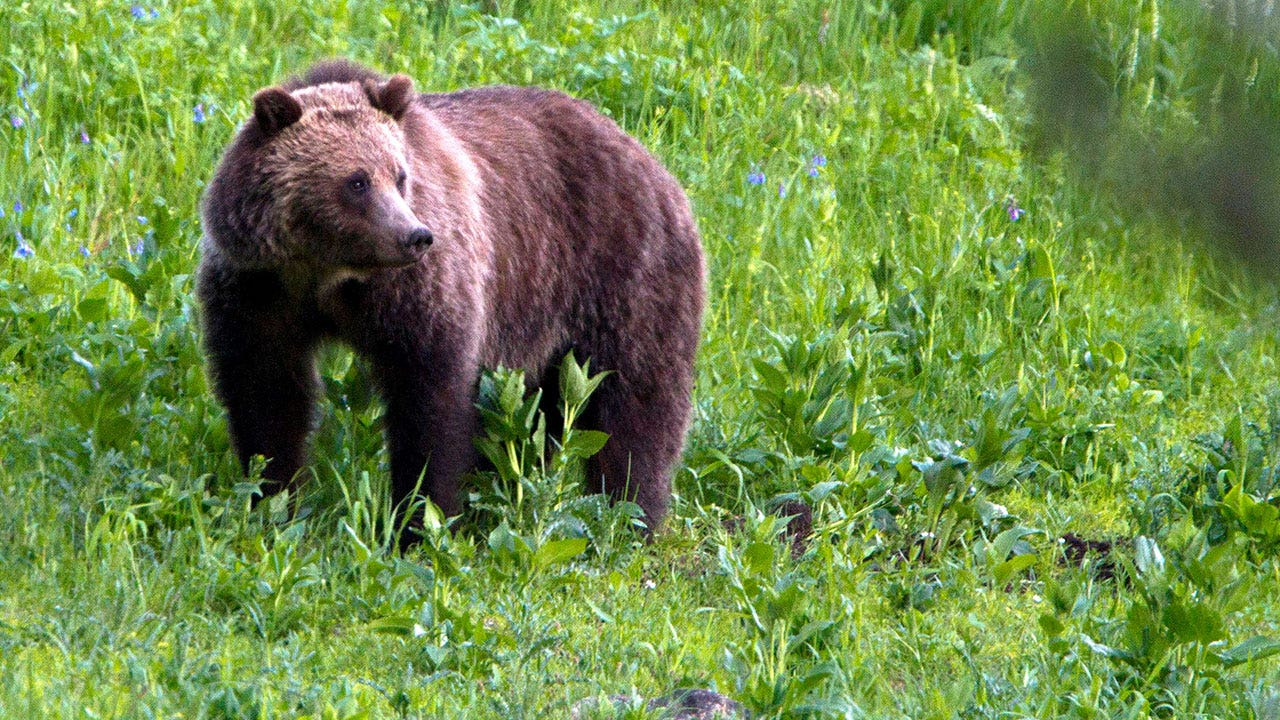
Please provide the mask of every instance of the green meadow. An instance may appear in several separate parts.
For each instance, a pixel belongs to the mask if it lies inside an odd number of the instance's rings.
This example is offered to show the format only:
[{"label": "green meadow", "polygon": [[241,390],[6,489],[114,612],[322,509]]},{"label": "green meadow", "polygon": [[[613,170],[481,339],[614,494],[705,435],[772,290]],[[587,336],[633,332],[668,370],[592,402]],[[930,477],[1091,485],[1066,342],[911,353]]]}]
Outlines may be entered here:
[{"label": "green meadow", "polygon": [[[658,717],[644,702],[679,688],[709,688],[741,702],[754,718],[1280,718],[1280,410],[1275,281],[1265,252],[1226,254],[1212,208],[1276,206],[1275,148],[1264,141],[1241,148],[1213,192],[1166,192],[1176,161],[1231,135],[1234,117],[1273,118],[1280,66],[1272,16],[1248,3],[1079,1],[1063,29],[1048,6],[1025,0],[577,2],[396,3],[389,0],[155,0],[149,3],[21,0],[0,7],[0,718],[539,718]],[[330,55],[353,58],[437,92],[492,83],[544,84],[590,100],[648,146],[688,189],[711,270],[693,422],[667,527],[649,545],[631,528],[632,508],[580,495],[571,434],[540,441],[509,373],[485,379],[486,441],[512,464],[471,480],[468,514],[450,524],[428,508],[422,543],[401,555],[388,506],[379,409],[360,362],[338,347],[323,356],[324,403],[305,491],[251,508],[256,482],[242,477],[204,371],[192,273],[198,259],[200,195],[257,90]],[[1066,41],[1079,42],[1087,83],[1072,79]],[[799,502],[812,509],[811,533],[787,525]],[[1070,105],[1077,85],[1098,115]],[[1234,231],[1257,227],[1241,209]]]}]

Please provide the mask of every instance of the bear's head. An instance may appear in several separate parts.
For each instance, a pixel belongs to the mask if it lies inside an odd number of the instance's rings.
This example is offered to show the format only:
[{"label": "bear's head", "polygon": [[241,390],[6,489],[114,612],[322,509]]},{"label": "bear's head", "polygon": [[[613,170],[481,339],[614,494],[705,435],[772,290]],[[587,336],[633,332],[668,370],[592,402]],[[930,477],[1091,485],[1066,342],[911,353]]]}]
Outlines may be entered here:
[{"label": "bear's head", "polygon": [[324,275],[336,272],[364,272],[416,264],[433,240],[432,232],[413,211],[414,172],[402,123],[413,109],[415,94],[411,78],[398,74],[386,80],[370,78],[361,82],[327,83],[291,90],[276,86],[260,90],[253,98],[254,114],[224,158],[206,196],[205,211],[206,236],[233,261],[252,266],[286,266]]}]

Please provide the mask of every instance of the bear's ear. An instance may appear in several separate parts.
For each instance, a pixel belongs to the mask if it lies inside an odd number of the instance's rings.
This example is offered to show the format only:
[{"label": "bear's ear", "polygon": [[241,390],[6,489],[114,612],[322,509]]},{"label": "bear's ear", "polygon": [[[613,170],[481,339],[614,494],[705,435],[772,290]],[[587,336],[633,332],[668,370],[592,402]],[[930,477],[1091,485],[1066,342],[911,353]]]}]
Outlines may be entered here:
[{"label": "bear's ear", "polygon": [[269,87],[258,92],[253,97],[255,117],[262,132],[269,136],[274,135],[299,120],[303,113],[301,105],[291,93],[279,87]]},{"label": "bear's ear", "polygon": [[396,74],[382,83],[366,82],[365,89],[372,106],[390,115],[393,119],[400,120],[407,111],[414,97],[414,86],[411,78],[403,74]]}]

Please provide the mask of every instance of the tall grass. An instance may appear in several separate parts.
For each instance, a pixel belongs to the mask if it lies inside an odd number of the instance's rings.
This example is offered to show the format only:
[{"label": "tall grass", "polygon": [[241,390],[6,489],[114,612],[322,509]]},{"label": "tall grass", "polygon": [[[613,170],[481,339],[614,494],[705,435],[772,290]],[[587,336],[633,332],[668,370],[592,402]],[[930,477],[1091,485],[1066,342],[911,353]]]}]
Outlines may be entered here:
[{"label": "tall grass", "polygon": [[[204,0],[142,4],[93,1],[0,6],[0,441],[0,717],[566,717],[582,698],[632,693],[648,699],[685,685],[718,689],[764,717],[1277,717],[1277,571],[1275,290],[1246,269],[1206,252],[1191,219],[1145,208],[1043,141],[1026,68],[1052,28],[1046,7],[1028,2],[571,3],[405,4],[367,0],[286,4]],[[378,408],[351,353],[336,348],[324,357],[325,417],[315,439],[315,477],[294,514],[280,501],[252,510],[204,375],[192,294],[200,193],[256,90],[327,55],[350,56],[439,92],[491,82],[550,85],[591,100],[649,146],[688,188],[712,268],[693,427],[668,530],[649,546],[626,530],[626,510],[547,491],[501,520],[504,494],[475,483],[476,517],[449,533],[432,514],[422,546],[402,557],[391,551]],[[1276,65],[1269,45],[1229,31],[1200,4],[1073,3],[1093,45],[1090,69],[1133,133],[1192,143],[1232,105],[1266,113]],[[814,508],[814,535],[794,554],[774,509],[791,499]],[[1221,32],[1233,38],[1232,55],[1214,56]],[[1100,542],[1082,557],[1066,536]]]}]

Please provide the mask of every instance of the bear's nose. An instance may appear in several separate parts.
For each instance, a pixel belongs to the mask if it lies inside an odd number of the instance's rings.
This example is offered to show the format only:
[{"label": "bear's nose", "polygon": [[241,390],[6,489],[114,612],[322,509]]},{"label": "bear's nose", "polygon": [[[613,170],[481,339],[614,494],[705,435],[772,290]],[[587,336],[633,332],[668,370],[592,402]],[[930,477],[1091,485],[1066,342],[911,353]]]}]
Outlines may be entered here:
[{"label": "bear's nose", "polygon": [[433,242],[434,238],[432,233],[424,227],[411,231],[407,239],[407,244],[414,248],[430,246]]}]

